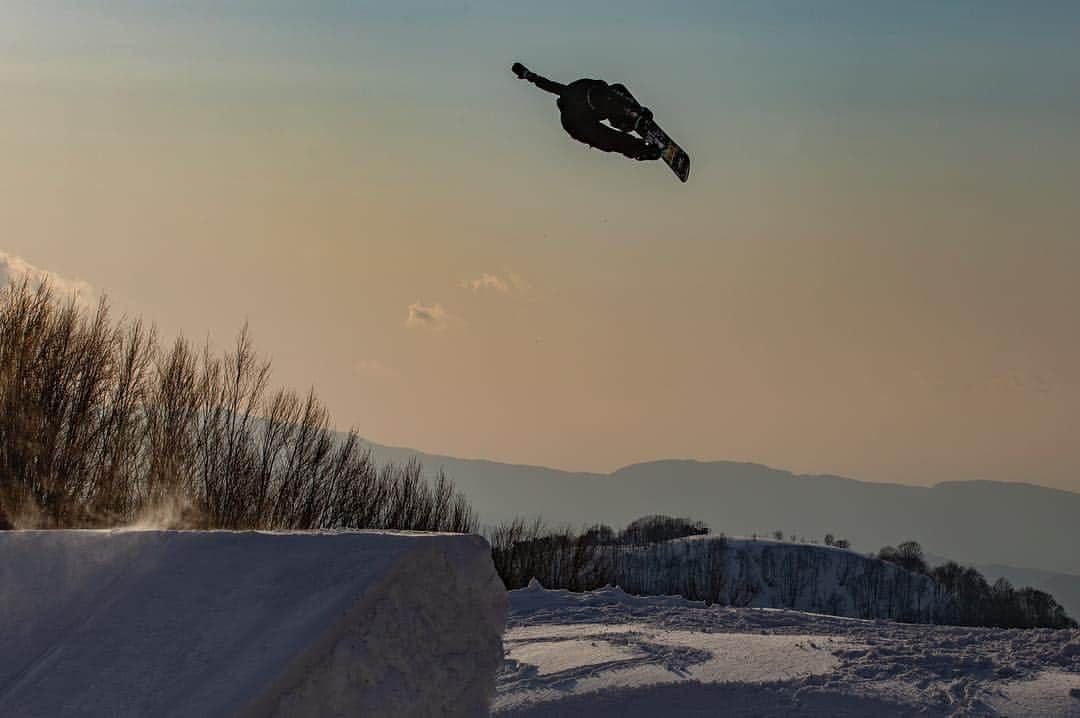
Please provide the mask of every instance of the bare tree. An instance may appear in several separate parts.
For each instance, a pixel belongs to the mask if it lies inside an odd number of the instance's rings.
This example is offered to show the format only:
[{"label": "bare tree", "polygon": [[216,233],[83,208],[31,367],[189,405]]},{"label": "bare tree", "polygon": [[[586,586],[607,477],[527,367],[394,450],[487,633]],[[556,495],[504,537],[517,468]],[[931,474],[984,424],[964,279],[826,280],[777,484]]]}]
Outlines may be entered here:
[{"label": "bare tree", "polygon": [[270,391],[271,366],[256,355],[246,325],[232,349],[217,357],[208,345],[199,354],[181,337],[163,351],[154,330],[138,320],[113,322],[104,300],[89,314],[72,301],[60,303],[46,284],[32,286],[26,281],[0,290],[0,526],[41,527],[115,526],[154,513],[166,524],[202,528],[377,528],[474,532],[478,524],[473,510],[442,471],[429,480],[418,462],[378,468],[354,431],[341,436],[332,430],[326,409],[311,391],[302,399],[289,390]]}]

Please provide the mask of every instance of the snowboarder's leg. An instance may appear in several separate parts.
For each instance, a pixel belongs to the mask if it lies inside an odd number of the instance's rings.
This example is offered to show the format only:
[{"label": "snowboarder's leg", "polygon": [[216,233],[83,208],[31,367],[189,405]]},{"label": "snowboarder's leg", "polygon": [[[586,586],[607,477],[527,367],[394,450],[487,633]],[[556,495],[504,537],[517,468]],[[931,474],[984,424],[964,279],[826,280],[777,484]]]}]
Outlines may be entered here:
[{"label": "snowboarder's leg", "polygon": [[652,119],[652,113],[646,108],[642,107],[628,90],[621,83],[590,88],[588,99],[590,107],[618,129],[627,132],[637,130],[642,122]]},{"label": "snowboarder's leg", "polygon": [[562,125],[569,135],[579,141],[606,152],[618,152],[629,158],[639,160],[651,160],[660,158],[660,148],[626,133],[617,131],[591,119],[580,118],[564,113],[561,117]]}]

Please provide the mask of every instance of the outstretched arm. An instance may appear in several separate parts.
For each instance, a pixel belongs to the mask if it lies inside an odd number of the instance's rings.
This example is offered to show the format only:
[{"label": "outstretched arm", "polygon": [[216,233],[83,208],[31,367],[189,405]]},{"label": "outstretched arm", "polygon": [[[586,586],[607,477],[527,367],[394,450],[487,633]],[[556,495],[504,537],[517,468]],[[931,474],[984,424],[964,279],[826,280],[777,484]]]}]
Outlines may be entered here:
[{"label": "outstretched arm", "polygon": [[527,80],[541,89],[552,94],[561,95],[565,89],[564,85],[557,83],[530,71],[523,64],[515,62],[511,69],[517,77]]}]

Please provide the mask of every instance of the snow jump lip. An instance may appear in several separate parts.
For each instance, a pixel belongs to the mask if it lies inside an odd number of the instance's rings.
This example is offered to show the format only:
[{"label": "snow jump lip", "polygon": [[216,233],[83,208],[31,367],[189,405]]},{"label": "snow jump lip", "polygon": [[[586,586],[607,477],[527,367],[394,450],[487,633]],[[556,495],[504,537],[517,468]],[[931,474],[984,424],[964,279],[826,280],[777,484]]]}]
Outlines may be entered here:
[{"label": "snow jump lip", "polygon": [[366,532],[263,533],[251,532],[81,531],[0,531],[0,633],[6,640],[0,659],[0,704],[9,715],[218,715],[331,714],[400,715],[421,706],[461,715],[486,711],[502,656],[501,635],[505,623],[506,594],[492,567],[487,542],[476,536]]}]

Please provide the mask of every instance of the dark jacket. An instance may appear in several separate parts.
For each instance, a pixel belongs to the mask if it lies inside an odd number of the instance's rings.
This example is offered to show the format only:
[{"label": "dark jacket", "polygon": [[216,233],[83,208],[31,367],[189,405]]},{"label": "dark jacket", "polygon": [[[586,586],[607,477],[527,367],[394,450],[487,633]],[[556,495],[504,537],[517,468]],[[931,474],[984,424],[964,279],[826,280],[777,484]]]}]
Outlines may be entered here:
[{"label": "dark jacket", "polygon": [[[571,137],[595,148],[608,152],[618,152],[635,160],[656,159],[659,155],[659,149],[630,134],[641,118],[650,119],[652,114],[640,105],[622,84],[609,85],[602,80],[581,79],[561,87],[557,103],[561,113],[562,126]],[[613,127],[602,124],[606,119]]]}]

